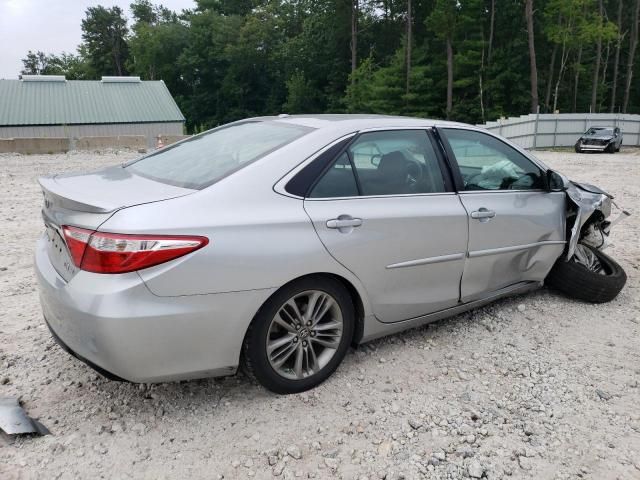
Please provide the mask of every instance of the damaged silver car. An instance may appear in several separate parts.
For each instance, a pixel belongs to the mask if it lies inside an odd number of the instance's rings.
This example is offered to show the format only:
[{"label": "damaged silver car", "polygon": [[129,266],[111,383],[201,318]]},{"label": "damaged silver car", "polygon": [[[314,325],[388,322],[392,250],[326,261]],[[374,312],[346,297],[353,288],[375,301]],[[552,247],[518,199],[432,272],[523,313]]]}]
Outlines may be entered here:
[{"label": "damaged silver car", "polygon": [[469,310],[503,297],[536,289],[545,282],[573,296],[597,303],[613,299],[625,284],[625,271],[602,251],[614,222],[610,220],[611,196],[591,186],[572,183],[517,146],[478,127],[436,120],[356,115],[281,116],[249,119],[216,128],[128,163],[87,174],[65,175],[42,178],[44,233],[37,246],[35,258],[43,315],[57,341],[68,351],[109,377],[136,382],[154,382],[234,374],[240,365],[267,388],[280,393],[300,392],[318,385],[336,370],[350,346]]}]

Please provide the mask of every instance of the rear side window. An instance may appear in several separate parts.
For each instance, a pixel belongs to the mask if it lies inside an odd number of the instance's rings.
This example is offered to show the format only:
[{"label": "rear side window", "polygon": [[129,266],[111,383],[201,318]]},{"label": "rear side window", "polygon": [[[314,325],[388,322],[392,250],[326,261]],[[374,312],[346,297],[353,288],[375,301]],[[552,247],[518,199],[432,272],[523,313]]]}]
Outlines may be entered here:
[{"label": "rear side window", "polygon": [[347,153],[343,152],[324,175],[317,183],[309,195],[310,198],[323,198],[346,197],[358,196],[359,193],[353,169]]},{"label": "rear side window", "polygon": [[292,142],[313,130],[308,127],[265,121],[266,122],[243,122],[217,128],[188,140],[142,158],[125,166],[132,173],[164,183],[184,188],[201,189],[234,172],[270,153]]}]

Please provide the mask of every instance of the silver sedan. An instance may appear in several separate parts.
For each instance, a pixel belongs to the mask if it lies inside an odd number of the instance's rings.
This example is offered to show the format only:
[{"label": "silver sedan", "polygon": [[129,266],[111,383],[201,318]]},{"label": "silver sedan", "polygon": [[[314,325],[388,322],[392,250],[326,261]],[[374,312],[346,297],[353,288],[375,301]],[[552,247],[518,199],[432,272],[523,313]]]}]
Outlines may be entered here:
[{"label": "silver sedan", "polygon": [[498,298],[538,288],[569,245],[567,181],[524,150],[482,129],[463,124],[397,117],[344,115],[286,116],[246,119],[219,127],[125,164],[86,174],[42,177],[44,232],[37,245],[35,257],[43,315],[56,340],[71,353],[109,377],[136,382],[154,382],[235,374],[239,365],[270,390],[283,393],[304,391],[327,379],[338,366],[350,346],[471,309]]}]

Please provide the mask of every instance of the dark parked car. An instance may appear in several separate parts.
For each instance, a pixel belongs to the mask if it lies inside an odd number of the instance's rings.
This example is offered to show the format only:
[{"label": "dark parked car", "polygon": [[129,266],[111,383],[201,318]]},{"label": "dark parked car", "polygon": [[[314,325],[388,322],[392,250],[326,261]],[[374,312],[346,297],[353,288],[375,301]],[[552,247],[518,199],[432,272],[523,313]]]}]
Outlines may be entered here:
[{"label": "dark parked car", "polygon": [[616,127],[594,127],[590,127],[578,140],[575,145],[575,152],[580,153],[587,151],[597,151],[610,153],[614,153],[620,151],[623,137],[620,128]]}]

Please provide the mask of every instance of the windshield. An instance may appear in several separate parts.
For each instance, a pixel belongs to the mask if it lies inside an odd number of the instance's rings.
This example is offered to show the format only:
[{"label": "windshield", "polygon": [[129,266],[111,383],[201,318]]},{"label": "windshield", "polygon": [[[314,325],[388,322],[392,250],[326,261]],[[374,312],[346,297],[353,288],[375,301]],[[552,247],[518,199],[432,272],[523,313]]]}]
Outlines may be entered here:
[{"label": "windshield", "polygon": [[592,127],[584,134],[589,135],[613,135],[613,129],[609,128],[599,127]]},{"label": "windshield", "polygon": [[131,172],[156,181],[184,188],[201,189],[242,168],[252,162],[294,141],[312,130],[308,127],[265,121],[248,121],[248,122],[236,123],[214,129],[125,165]]}]

